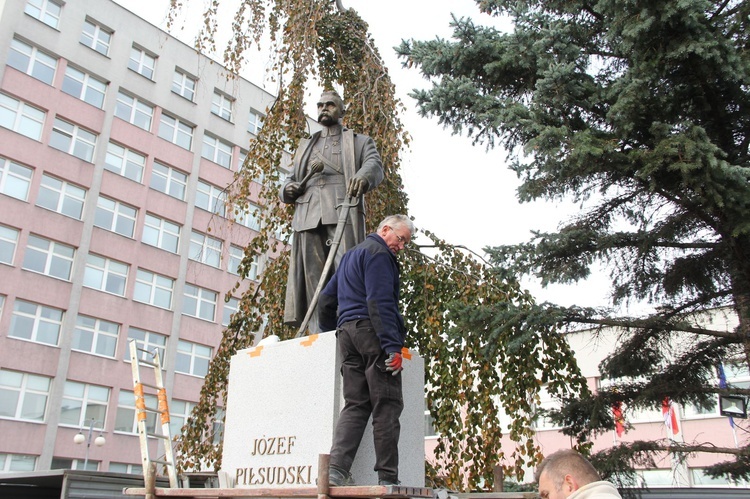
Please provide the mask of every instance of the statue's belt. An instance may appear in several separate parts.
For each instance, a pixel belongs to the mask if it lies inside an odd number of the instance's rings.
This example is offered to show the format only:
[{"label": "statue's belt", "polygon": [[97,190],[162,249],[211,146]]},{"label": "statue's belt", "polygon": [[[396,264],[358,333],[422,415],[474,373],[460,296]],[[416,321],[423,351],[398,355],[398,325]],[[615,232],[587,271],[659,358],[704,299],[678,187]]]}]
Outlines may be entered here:
[{"label": "statue's belt", "polygon": [[312,152],[316,159],[320,160],[325,166],[327,166],[336,172],[343,175],[343,168],[340,166],[335,164],[330,160],[323,156],[323,154],[317,149]]}]

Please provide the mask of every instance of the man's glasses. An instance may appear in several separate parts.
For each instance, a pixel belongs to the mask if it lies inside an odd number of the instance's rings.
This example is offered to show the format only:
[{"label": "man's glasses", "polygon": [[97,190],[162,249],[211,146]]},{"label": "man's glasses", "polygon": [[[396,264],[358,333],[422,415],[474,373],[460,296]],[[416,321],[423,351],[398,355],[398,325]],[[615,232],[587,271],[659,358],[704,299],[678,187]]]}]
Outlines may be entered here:
[{"label": "man's glasses", "polygon": [[392,232],[393,232],[397,239],[399,243],[400,243],[404,245],[408,244],[405,237],[398,235],[393,228],[394,227],[388,226]]}]

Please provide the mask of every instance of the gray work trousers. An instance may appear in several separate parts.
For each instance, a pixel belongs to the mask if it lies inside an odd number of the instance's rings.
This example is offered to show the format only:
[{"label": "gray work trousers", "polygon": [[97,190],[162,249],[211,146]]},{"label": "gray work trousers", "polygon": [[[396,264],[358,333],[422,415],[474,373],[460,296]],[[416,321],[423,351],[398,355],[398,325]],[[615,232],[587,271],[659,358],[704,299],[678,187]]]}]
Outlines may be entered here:
[{"label": "gray work trousers", "polygon": [[380,346],[379,339],[368,318],[344,323],[337,331],[337,342],[342,358],[343,391],[345,403],[336,426],[331,453],[330,464],[346,471],[350,470],[371,414],[373,419],[373,432],[376,461],[374,469],[381,480],[398,481],[398,444],[400,433],[399,417],[403,409],[402,385],[401,372],[395,376],[385,370],[386,355]]}]

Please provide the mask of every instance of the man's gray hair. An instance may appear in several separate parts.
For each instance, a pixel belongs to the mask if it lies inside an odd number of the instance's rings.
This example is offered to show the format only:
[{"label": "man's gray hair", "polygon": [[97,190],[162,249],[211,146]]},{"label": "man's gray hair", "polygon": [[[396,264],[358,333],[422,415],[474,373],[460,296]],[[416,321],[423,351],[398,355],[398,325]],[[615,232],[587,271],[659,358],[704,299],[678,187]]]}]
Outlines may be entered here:
[{"label": "man's gray hair", "polygon": [[343,99],[336,90],[332,89],[325,89],[321,94],[321,101],[323,101],[324,96],[328,96],[336,103],[340,110],[342,116],[345,114],[346,110]]},{"label": "man's gray hair", "polygon": [[412,236],[416,233],[416,229],[412,221],[405,215],[399,214],[387,216],[380,224],[377,229],[378,233],[384,226],[389,226],[395,229],[398,228],[405,228],[409,231]]},{"label": "man's gray hair", "polygon": [[552,482],[557,490],[561,490],[565,475],[571,474],[578,482],[581,486],[601,480],[600,476],[588,460],[575,450],[569,449],[565,449],[556,452],[548,456],[541,462],[536,471],[535,476],[536,483],[538,483],[542,474],[546,473],[549,478]]}]

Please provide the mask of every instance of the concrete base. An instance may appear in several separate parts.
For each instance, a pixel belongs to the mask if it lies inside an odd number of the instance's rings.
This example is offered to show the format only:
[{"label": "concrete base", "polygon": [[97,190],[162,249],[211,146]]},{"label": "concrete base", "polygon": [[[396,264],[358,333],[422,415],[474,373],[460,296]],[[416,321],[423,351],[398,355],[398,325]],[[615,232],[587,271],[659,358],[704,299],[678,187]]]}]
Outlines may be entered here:
[{"label": "concrete base", "polygon": [[[302,338],[262,345],[238,352],[231,360],[222,461],[222,468],[237,488],[314,486],[317,475],[318,455],[330,451],[335,424],[343,404],[339,355],[334,331]],[[404,410],[401,416],[400,462],[399,473],[401,482],[407,486],[424,487],[424,363],[422,357],[412,354],[404,362],[403,380]],[[371,424],[368,425],[351,472],[358,486],[377,484],[377,475],[373,469],[375,459]]]}]

